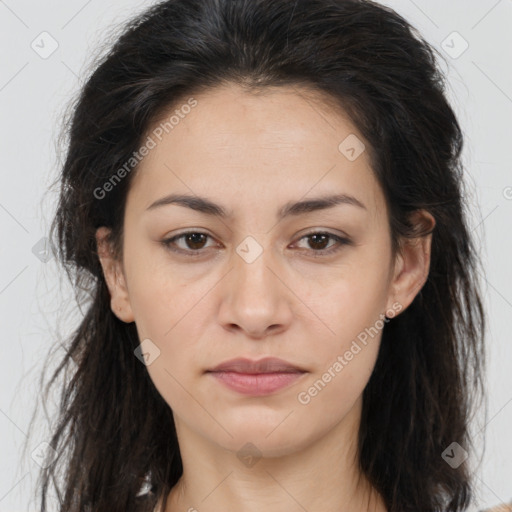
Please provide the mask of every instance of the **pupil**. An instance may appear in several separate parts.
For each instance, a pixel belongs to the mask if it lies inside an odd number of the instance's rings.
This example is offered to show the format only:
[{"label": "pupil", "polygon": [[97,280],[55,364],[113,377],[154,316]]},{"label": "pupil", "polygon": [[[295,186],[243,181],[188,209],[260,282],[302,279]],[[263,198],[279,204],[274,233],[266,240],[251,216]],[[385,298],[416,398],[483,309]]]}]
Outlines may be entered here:
[{"label": "pupil", "polygon": [[[321,242],[320,240],[320,245],[325,242],[328,237],[328,235],[322,234],[318,235],[313,235],[310,237],[314,240],[320,238],[323,240]],[[314,247],[317,242],[314,241],[313,244]],[[321,249],[324,247],[321,247],[319,248]],[[318,249],[319,247],[315,247]]]},{"label": "pupil", "polygon": [[[310,236],[310,242],[313,241],[312,246],[317,249],[323,249],[325,246],[325,242],[328,240],[329,236],[325,234],[316,234]],[[189,247],[196,249],[202,248],[194,245],[195,244],[199,244],[200,247],[202,242],[204,243],[204,239],[205,235],[201,233],[194,233],[187,236]]]},{"label": "pupil", "polygon": [[195,234],[188,235],[188,240],[191,241],[192,246],[190,247],[196,249],[201,247],[194,247],[194,244],[197,243],[201,246],[201,242],[200,237],[204,237],[206,235],[199,233],[193,233]]}]

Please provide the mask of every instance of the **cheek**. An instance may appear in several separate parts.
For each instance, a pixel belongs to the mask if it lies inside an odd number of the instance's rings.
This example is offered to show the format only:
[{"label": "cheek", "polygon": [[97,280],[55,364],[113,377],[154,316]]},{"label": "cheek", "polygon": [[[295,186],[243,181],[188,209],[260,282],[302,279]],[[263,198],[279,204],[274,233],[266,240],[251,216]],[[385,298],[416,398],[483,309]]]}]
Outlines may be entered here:
[{"label": "cheek", "polygon": [[380,298],[349,281],[339,286],[336,292],[329,295],[324,312],[327,324],[334,333],[326,330],[324,335],[320,336],[310,333],[317,341],[311,354],[315,363],[315,370],[310,379],[298,390],[297,401],[309,411],[318,410],[318,414],[323,415],[327,423],[339,421],[339,417],[350,410],[365,388],[372,374],[378,354],[383,329],[385,325]]},{"label": "cheek", "polygon": [[315,357],[318,364],[318,373],[330,372],[323,380],[334,383],[328,387],[337,388],[337,383],[349,393],[352,386],[356,389],[362,388],[372,372],[378,352],[382,331],[385,325],[385,311],[388,294],[386,276],[382,265],[365,266],[363,261],[360,268],[355,266],[345,273],[345,276],[331,282],[328,289],[318,293],[315,305],[311,308],[322,320],[323,325],[315,324],[316,334],[310,333],[310,337],[315,337],[319,342],[315,344]]},{"label": "cheek", "polygon": [[371,266],[364,265],[348,267],[340,278],[331,280],[328,288],[318,292],[316,301],[326,323],[335,334],[333,335],[344,340],[353,337],[366,328],[372,326],[385,310],[389,292],[387,281],[387,275],[380,264]]},{"label": "cheek", "polygon": [[152,244],[144,247],[135,247],[127,241],[125,255],[125,265],[128,278],[128,288],[130,304],[134,314],[137,325],[145,336],[161,336],[170,329],[177,321],[176,317],[184,307],[183,294],[184,285],[176,277],[176,272],[166,263],[164,249]]},{"label": "cheek", "polygon": [[160,354],[153,364],[148,367],[151,376],[157,381],[166,381],[166,387],[174,387],[170,372],[181,382],[191,370],[191,361],[201,348],[197,346],[204,331],[206,318],[205,307],[208,303],[206,297],[214,282],[208,279],[191,283],[184,280],[182,276],[177,276],[175,268],[153,256],[153,261],[148,255],[144,258],[138,254],[126,263],[130,278],[128,283],[130,300],[140,341],[148,338],[158,346]]}]

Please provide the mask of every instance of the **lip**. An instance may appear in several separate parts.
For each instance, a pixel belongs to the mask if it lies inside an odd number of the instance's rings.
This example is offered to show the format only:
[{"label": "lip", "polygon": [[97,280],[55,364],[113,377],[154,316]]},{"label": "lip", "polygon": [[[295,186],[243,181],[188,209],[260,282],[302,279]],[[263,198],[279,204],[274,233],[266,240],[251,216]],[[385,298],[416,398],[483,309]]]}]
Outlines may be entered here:
[{"label": "lip", "polygon": [[282,359],[271,357],[267,357],[259,360],[253,360],[245,358],[238,358],[226,361],[207,371],[216,372],[225,371],[248,374],[255,374],[293,372],[305,372],[305,370]]},{"label": "lip", "polygon": [[256,361],[243,358],[239,358],[223,362],[207,372],[211,374],[217,380],[231,389],[242,394],[257,396],[261,396],[270,394],[289,386],[296,381],[308,371],[281,359],[268,357]]}]

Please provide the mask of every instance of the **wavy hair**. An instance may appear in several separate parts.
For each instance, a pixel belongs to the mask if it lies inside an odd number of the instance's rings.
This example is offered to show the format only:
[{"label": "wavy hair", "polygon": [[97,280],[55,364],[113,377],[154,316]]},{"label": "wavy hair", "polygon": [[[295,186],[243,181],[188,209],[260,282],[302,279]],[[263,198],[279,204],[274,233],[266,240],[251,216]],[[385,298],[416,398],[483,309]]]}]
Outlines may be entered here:
[{"label": "wavy hair", "polygon": [[[412,213],[423,208],[435,217],[429,278],[408,308],[385,325],[375,369],[363,393],[363,409],[358,441],[360,469],[382,496],[389,511],[457,512],[465,510],[475,495],[467,461],[454,469],[444,461],[441,453],[455,441],[470,454],[474,448],[470,434],[470,417],[483,393],[485,316],[477,276],[480,259],[468,226],[461,159],[464,136],[446,96],[445,78],[438,65],[437,53],[406,20],[391,9],[367,0],[169,0],[156,4],[123,25],[107,53],[96,60],[94,68],[74,102],[64,127],[67,136],[66,153],[58,179],[59,199],[50,234],[60,262],[85,309],[77,329],[65,339],[65,355],[44,388],[44,400],[63,372],[70,375],[60,387],[59,414],[50,441],[58,456],[40,473],[37,491],[45,512],[50,488],[56,489],[60,512],[111,512],[152,511],[161,497],[165,508],[167,495],[182,474],[182,462],[171,409],[154,387],[147,370],[133,354],[140,342],[134,323],[123,323],[111,312],[110,297],[98,258],[95,233],[99,226],[109,226],[116,254],[121,258],[125,199],[137,165],[102,198],[97,192],[135,153],[153,124],[183,99],[221,84],[237,84],[252,92],[282,86],[312,89],[343,110],[370,144],[372,170],[386,198],[394,255],[403,239],[425,235],[425,230],[412,221]],[[144,478],[151,492],[138,496]]]}]

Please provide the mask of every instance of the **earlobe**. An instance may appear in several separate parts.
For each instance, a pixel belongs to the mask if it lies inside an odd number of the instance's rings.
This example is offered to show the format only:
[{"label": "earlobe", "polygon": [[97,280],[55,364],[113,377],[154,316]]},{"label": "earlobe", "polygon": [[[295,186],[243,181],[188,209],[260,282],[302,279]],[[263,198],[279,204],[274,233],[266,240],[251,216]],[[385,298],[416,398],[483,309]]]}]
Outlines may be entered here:
[{"label": "earlobe", "polygon": [[392,303],[398,302],[401,306],[401,311],[404,311],[413,301],[416,296],[422,288],[427,280],[430,268],[432,237],[432,232],[435,226],[435,220],[432,215],[422,210],[415,213],[419,234],[416,238],[410,239],[403,239],[400,248],[395,267],[395,272],[391,286],[392,288]]},{"label": "earlobe", "polygon": [[127,323],[134,322],[134,316],[130,303],[128,291],[124,274],[121,263],[114,255],[111,245],[108,240],[109,229],[103,226],[97,229],[96,233],[97,251],[99,260],[103,270],[103,274],[111,297],[111,308],[113,313],[121,320]]}]

